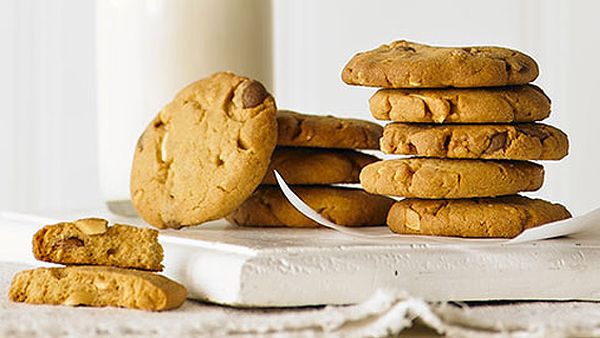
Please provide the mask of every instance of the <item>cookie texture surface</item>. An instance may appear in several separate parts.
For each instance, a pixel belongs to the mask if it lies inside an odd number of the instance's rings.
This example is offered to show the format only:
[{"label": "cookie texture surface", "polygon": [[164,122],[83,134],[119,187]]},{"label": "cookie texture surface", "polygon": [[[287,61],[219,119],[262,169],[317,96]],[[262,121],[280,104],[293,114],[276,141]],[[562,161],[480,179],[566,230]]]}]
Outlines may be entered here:
[{"label": "cookie texture surface", "polygon": [[109,226],[107,220],[96,218],[89,218],[68,222],[45,226],[36,233],[33,238],[33,253],[36,259],[48,262],[70,265],[102,265],[156,271],[162,271],[163,248],[158,241],[158,232],[152,229],[135,227],[128,225],[117,224]]},{"label": "cookie texture surface", "polygon": [[415,155],[424,157],[501,159],[524,160],[559,160],[567,155],[569,146],[567,135],[555,127],[537,123],[512,125],[504,124],[474,125],[438,125],[391,123],[384,128],[384,135],[380,142],[382,151],[389,154]]},{"label": "cookie texture surface", "polygon": [[167,310],[179,307],[186,300],[187,292],[184,286],[163,276],[146,271],[132,270],[111,267],[89,266],[73,266],[62,268],[41,268],[22,271],[16,274],[12,281],[9,292],[9,297],[12,301],[36,304],[43,304],[102,307],[110,306],[155,311]]},{"label": "cookie texture surface", "polygon": [[376,119],[403,122],[441,123],[506,123],[539,121],[549,117],[551,109],[551,101],[539,87],[532,85],[485,88],[478,88],[418,89],[382,89],[376,92],[369,100],[371,113]]},{"label": "cookie texture surface", "polygon": [[[365,226],[384,225],[388,210],[394,201],[388,197],[372,195],[360,189],[319,186],[297,186],[292,189],[303,201],[325,218],[339,225],[354,226]],[[287,200],[278,187],[260,186],[243,205],[227,217],[228,221],[234,224],[246,226],[278,226],[301,227],[321,227],[317,223],[307,218],[296,210]]]},{"label": "cookie texture surface", "polygon": [[368,165],[361,171],[360,178],[361,183],[365,190],[370,193],[396,196],[433,199],[450,198],[490,197],[515,194],[522,191],[533,191],[539,189],[543,183],[544,171],[542,166],[531,162],[522,161],[437,159],[419,158],[410,158],[381,161]]},{"label": "cookie texture surface", "polygon": [[444,200],[405,199],[395,203],[390,210],[387,220],[387,224],[392,231],[402,234],[469,237],[511,238],[530,228],[571,217],[570,213],[564,206],[539,199],[533,199],[516,195],[503,197],[493,198]]},{"label": "cookie texture surface", "polygon": [[263,180],[262,184],[266,184],[273,185],[277,184],[273,171],[276,170],[281,174],[288,184],[300,185],[317,184],[358,183],[360,170],[365,166],[378,160],[377,157],[352,150],[338,149],[301,148],[279,147],[274,151],[267,174]]},{"label": "cookie texture surface", "polygon": [[278,139],[277,144],[283,146],[360,149],[378,149],[378,141],[382,134],[382,127],[377,124],[367,121],[356,119],[339,118],[331,116],[326,116],[308,115],[284,110],[280,110],[277,114],[278,130]]},{"label": "cookie texture surface", "polygon": [[183,89],[156,117],[145,130],[138,142],[133,160],[130,189],[133,203],[140,216],[149,223],[160,228],[177,228],[198,224],[227,215],[243,202],[263,179],[276,143],[277,135],[276,109],[274,100],[259,82],[229,73],[217,73],[208,78],[196,82]]},{"label": "cookie texture surface", "polygon": [[359,53],[354,56],[343,69],[342,78],[347,84],[388,88],[422,88],[503,86],[521,84],[526,84],[536,79],[539,71],[536,62],[530,57],[518,51],[499,47],[436,47],[402,40],[383,45],[373,50]]}]

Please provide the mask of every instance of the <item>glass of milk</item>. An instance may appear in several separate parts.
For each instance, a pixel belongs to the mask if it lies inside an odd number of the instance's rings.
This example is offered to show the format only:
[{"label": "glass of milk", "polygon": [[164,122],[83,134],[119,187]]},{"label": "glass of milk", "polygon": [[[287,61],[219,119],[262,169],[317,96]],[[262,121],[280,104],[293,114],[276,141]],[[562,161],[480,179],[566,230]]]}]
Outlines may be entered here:
[{"label": "glass of milk", "polygon": [[96,0],[97,90],[100,180],[102,194],[110,210],[118,214],[131,215],[135,213],[130,203],[129,184],[130,169],[136,140],[150,121],[185,85],[219,71],[227,70],[259,80],[272,91],[272,21],[270,0]]}]

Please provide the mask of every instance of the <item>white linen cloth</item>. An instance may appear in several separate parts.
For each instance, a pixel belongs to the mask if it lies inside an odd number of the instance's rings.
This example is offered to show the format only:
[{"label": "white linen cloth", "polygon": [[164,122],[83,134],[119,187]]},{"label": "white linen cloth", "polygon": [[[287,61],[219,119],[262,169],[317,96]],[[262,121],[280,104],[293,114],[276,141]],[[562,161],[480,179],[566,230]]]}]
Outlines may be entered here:
[{"label": "white linen cloth", "polygon": [[487,304],[472,306],[449,304],[432,304],[404,295],[381,290],[363,303],[354,305],[279,309],[240,309],[189,301],[177,310],[158,313],[112,308],[95,308],[37,305],[31,305],[9,302],[7,294],[10,281],[15,272],[29,267],[25,265],[0,262],[0,289],[5,291],[0,299],[0,337],[216,337],[220,336],[303,337],[341,336],[346,337],[372,337],[396,335],[413,326],[416,321],[442,334],[452,337],[585,337],[600,336],[600,303],[584,302],[534,302],[498,304]]}]

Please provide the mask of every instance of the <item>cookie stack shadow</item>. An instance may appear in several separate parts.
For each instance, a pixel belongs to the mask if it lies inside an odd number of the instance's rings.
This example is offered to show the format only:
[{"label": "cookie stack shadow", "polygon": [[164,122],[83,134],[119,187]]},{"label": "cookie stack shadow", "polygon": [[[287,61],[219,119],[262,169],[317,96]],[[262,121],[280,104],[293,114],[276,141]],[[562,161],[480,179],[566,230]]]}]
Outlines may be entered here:
[{"label": "cookie stack shadow", "polygon": [[381,126],[371,122],[354,119],[345,119],[328,116],[310,115],[281,110],[277,112],[278,132],[278,141],[266,175],[261,184],[246,201],[227,217],[231,223],[246,226],[267,226],[318,227],[319,225],[298,212],[287,200],[277,185],[273,171],[277,170],[298,196],[322,216],[337,224],[351,226],[384,225],[387,213],[393,202],[390,198],[366,193],[363,189],[342,185],[359,183],[359,173],[364,166],[377,161],[377,157],[358,151],[356,149],[377,149],[382,132]]},{"label": "cookie stack shadow", "polygon": [[9,292],[9,298],[14,301],[35,304],[44,304],[99,307],[110,306],[155,311],[169,310],[181,306],[186,299],[187,291],[185,287],[176,282],[156,273],[162,270],[163,249],[158,240],[158,234],[156,230],[119,224],[108,226],[106,219],[89,218],[45,226],[33,236],[33,253],[36,259],[45,262],[68,265],[64,267],[39,268],[18,272],[13,279]]},{"label": "cookie stack shadow", "polygon": [[544,168],[532,160],[560,160],[568,154],[568,137],[557,128],[537,122],[550,115],[551,102],[541,89],[529,83],[538,76],[538,66],[532,58],[517,51],[496,47],[475,47],[459,48],[435,47],[404,41],[398,41],[354,56],[346,66],[342,75],[344,81],[349,84],[382,88],[370,98],[370,110],[375,119],[393,121],[385,126],[379,147],[385,154],[408,155],[412,157],[380,161],[367,165],[360,174],[360,182],[367,192],[406,198],[392,205],[387,218],[387,225],[396,233],[468,237],[513,237],[526,229],[570,217],[569,211],[561,205],[522,196],[517,193],[538,190],[544,181]]}]

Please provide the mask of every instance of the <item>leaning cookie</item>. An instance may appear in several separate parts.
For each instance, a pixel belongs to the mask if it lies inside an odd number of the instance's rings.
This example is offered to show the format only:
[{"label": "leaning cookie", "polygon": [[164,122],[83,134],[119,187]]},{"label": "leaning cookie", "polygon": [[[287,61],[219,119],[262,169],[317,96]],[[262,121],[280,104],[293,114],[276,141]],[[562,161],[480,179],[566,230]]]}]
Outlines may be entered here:
[{"label": "leaning cookie", "polygon": [[441,123],[506,123],[539,121],[549,117],[551,108],[551,101],[540,88],[534,85],[485,88],[414,89],[382,89],[376,92],[369,100],[371,113],[376,119],[403,122]]},{"label": "leaning cookie", "polygon": [[152,229],[135,227],[128,225],[117,224],[109,226],[107,220],[96,218],[88,218],[71,222],[67,222],[46,226],[36,232],[33,238],[33,252],[36,259],[47,262],[70,265],[102,265],[156,271],[162,271],[163,248],[158,241],[158,232]]},{"label": "leaning cookie", "polygon": [[[387,213],[394,200],[383,196],[371,195],[360,189],[318,186],[297,186],[292,189],[303,201],[325,218],[339,225],[352,226],[367,226],[384,225]],[[234,224],[246,226],[277,226],[300,227],[320,227],[317,223],[309,219],[296,210],[287,200],[278,187],[262,186],[254,192],[252,196],[226,219]]]},{"label": "leaning cookie", "polygon": [[230,73],[217,73],[208,78],[196,82],[183,89],[156,117],[145,130],[138,142],[133,160],[130,186],[132,201],[140,216],[150,224],[160,228],[180,228],[224,217],[240,205],[260,183],[265,175],[277,138],[276,103],[260,82]]},{"label": "leaning cookie", "polygon": [[390,154],[415,155],[425,157],[456,158],[505,159],[516,160],[560,160],[568,154],[568,139],[566,134],[554,127],[538,123],[510,125],[506,124],[462,125],[439,125],[392,123],[384,127],[384,135],[380,141],[382,152]]},{"label": "leaning cookie", "polygon": [[406,197],[434,199],[451,198],[490,197],[515,194],[524,191],[534,191],[540,188],[543,182],[544,171],[542,166],[531,162],[522,161],[451,159],[409,158],[382,161],[376,162],[366,166],[361,172],[360,177],[361,184],[368,193]]},{"label": "leaning cookie", "polygon": [[182,305],[186,298],[187,292],[186,288],[178,283],[160,275],[145,271],[124,269],[112,267],[92,266],[73,266],[62,268],[41,268],[19,272],[14,276],[9,292],[9,297],[12,301],[39,304],[103,307],[109,306],[154,311],[159,311],[173,309]]},{"label": "leaning cookie", "polygon": [[435,200],[405,199],[394,204],[390,210],[387,220],[388,227],[396,233],[441,236],[505,238],[513,238],[523,231],[537,226],[571,217],[570,213],[564,206],[539,199],[532,199],[522,196],[515,195],[511,196],[492,198],[445,200]]},{"label": "leaning cookie", "polygon": [[396,41],[372,50],[356,54],[343,69],[342,78],[347,84],[388,88],[432,88],[455,87],[484,87],[526,84],[536,79],[539,73],[538,66],[532,58],[520,52],[506,48],[496,47],[442,47],[432,46],[406,41]]},{"label": "leaning cookie", "polygon": [[272,185],[277,184],[273,173],[275,169],[285,178],[287,183],[296,185],[354,183],[358,183],[360,170],[365,166],[378,160],[377,157],[352,150],[341,149],[305,148],[279,147],[274,151],[267,174],[263,180],[262,184]]},{"label": "leaning cookie", "polygon": [[278,132],[278,138],[277,145],[282,146],[307,147],[332,148],[359,149],[378,149],[378,141],[382,134],[382,127],[377,124],[368,121],[356,119],[339,118],[332,116],[323,116],[302,114],[289,111],[281,110],[277,112]]}]

